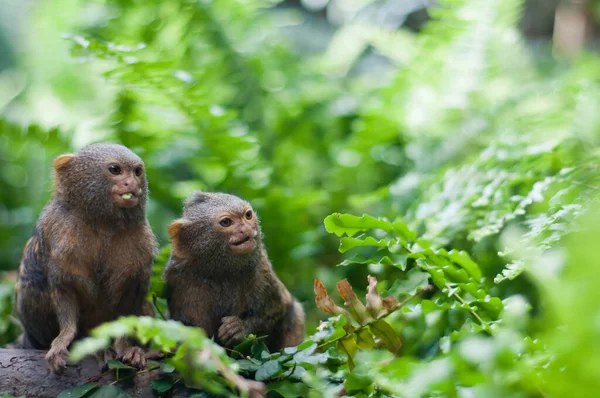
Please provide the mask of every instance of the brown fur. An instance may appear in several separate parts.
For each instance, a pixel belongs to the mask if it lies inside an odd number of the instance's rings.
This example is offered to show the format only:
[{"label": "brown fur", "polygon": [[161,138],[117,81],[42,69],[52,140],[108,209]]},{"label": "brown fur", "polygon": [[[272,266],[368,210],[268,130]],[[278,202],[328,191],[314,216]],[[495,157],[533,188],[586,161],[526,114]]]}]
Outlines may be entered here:
[{"label": "brown fur", "polygon": [[[142,315],[147,304],[145,298],[149,285],[153,255],[156,249],[156,241],[145,216],[145,205],[147,194],[147,182],[144,173],[137,177],[135,170],[144,166],[140,158],[125,147],[109,144],[96,144],[85,148],[75,155],[61,155],[54,162],[56,173],[56,192],[41,214],[33,237],[26,244],[20,265],[16,293],[16,309],[24,329],[23,348],[50,349],[46,356],[53,371],[60,372],[65,366],[68,353],[68,347],[75,338],[86,335],[90,329],[123,315]],[[116,348],[118,356],[137,365],[143,365],[144,360],[140,355],[140,349],[122,339]],[[136,192],[137,204],[120,207],[112,196],[126,189]],[[123,169],[119,176],[113,176],[106,172],[106,167],[115,163]]]},{"label": "brown fur", "polygon": [[[168,299],[171,318],[187,324],[202,327],[210,337],[214,336],[217,342],[226,346],[232,346],[249,334],[268,335],[266,342],[270,350],[274,351],[301,343],[304,336],[304,315],[302,307],[292,296],[275,274],[263,245],[259,223],[255,213],[250,220],[243,216],[252,209],[248,203],[234,196],[217,193],[198,193],[186,202],[183,218],[174,222],[169,228],[174,249],[163,275],[170,292]],[[253,235],[257,245],[249,252],[237,253],[231,250],[230,239],[239,240]],[[224,218],[230,218],[234,224],[230,227],[223,227],[218,222]]]}]

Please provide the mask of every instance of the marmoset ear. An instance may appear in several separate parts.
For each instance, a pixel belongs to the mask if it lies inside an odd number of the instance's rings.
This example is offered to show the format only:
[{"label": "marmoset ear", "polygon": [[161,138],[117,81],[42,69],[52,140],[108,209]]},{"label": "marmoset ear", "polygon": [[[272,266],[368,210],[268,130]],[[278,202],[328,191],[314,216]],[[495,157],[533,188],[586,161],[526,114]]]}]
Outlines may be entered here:
[{"label": "marmoset ear", "polygon": [[169,225],[168,230],[168,232],[174,242],[177,239],[182,228],[185,226],[186,222],[182,219],[178,219]]},{"label": "marmoset ear", "polygon": [[71,154],[64,154],[59,156],[54,160],[53,165],[55,169],[57,171],[65,167],[69,164],[75,159],[75,155]]},{"label": "marmoset ear", "polygon": [[180,244],[180,238],[181,234],[188,222],[182,219],[178,219],[171,223],[168,228],[168,232],[171,237],[172,244],[173,248],[173,252],[182,257],[184,252]]}]

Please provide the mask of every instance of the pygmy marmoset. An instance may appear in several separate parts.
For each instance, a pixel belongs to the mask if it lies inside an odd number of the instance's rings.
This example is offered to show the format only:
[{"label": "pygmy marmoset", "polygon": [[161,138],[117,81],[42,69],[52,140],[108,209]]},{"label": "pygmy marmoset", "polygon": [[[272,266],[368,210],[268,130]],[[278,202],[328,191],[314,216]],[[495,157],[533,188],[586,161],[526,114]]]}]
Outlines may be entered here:
[{"label": "pygmy marmoset", "polygon": [[219,344],[230,347],[250,334],[267,335],[266,344],[271,351],[300,344],[304,335],[304,313],[302,307],[292,296],[275,274],[262,241],[262,235],[257,216],[248,202],[230,194],[196,192],[185,204],[182,218],[172,223],[168,230],[173,242],[173,252],[163,274],[169,292],[168,305],[171,318],[186,324],[203,328],[210,337],[214,337]]},{"label": "pygmy marmoset", "polygon": [[[123,315],[146,315],[149,307],[145,298],[149,285],[153,257],[157,244],[146,217],[147,182],[143,161],[126,147],[114,144],[94,144],[83,148],[78,153],[61,155],[54,160],[55,178],[55,193],[40,215],[33,237],[26,244],[20,265],[16,293],[16,310],[24,328],[23,348],[49,349],[46,357],[53,372],[60,372],[66,365],[68,347],[74,339],[84,335],[92,328]],[[117,358],[140,367],[145,361],[143,350],[124,340],[115,345]]]}]

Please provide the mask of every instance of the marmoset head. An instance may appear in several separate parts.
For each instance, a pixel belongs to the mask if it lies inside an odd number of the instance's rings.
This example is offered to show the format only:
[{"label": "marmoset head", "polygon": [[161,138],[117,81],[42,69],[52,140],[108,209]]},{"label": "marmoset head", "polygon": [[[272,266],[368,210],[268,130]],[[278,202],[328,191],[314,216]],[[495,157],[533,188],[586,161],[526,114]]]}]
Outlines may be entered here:
[{"label": "marmoset head", "polygon": [[127,221],[144,217],[147,194],[147,181],[143,162],[137,155],[127,148],[121,145],[100,143],[87,146],[75,154],[67,154],[57,157],[54,161],[54,167],[56,171],[55,182],[57,196],[71,208],[77,209],[97,222]]},{"label": "marmoset head", "polygon": [[258,219],[250,204],[244,200],[232,195],[221,193],[214,193],[196,192],[186,201],[182,218],[172,223],[169,228],[169,233],[173,239],[174,248],[177,254],[182,257],[202,257],[204,261],[230,259],[234,261],[247,259],[259,252],[262,238]]}]

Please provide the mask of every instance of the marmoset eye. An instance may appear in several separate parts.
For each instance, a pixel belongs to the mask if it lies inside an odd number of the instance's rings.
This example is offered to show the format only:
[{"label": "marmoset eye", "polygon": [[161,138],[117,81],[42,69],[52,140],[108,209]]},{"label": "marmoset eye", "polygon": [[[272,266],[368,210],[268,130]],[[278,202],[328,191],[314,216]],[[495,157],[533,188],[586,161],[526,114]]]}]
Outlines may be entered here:
[{"label": "marmoset eye", "polygon": [[110,165],[108,168],[109,172],[114,175],[117,175],[121,173],[121,168],[117,165]]}]

